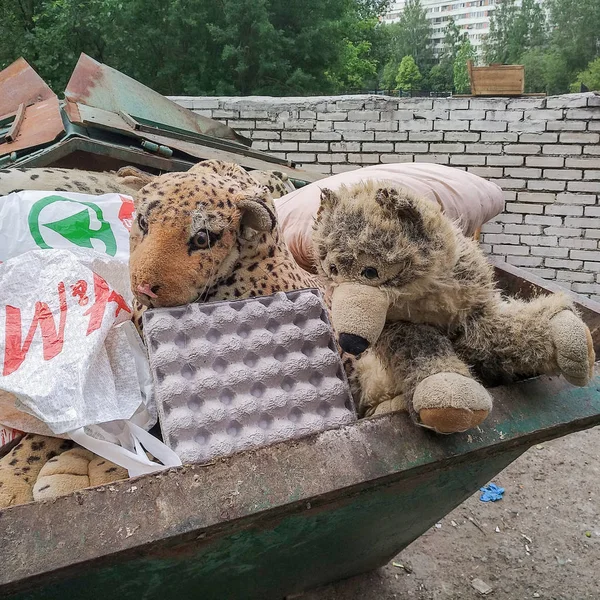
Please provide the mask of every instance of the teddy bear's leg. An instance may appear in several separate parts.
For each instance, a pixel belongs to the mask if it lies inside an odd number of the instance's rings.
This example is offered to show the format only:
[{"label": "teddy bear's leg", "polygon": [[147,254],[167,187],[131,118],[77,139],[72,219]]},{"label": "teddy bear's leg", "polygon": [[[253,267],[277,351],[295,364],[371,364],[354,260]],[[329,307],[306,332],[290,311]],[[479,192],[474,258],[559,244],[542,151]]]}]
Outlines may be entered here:
[{"label": "teddy bear's leg", "polygon": [[81,447],[77,446],[49,460],[40,471],[33,489],[33,499],[37,501],[51,499],[89,487],[127,478],[127,471]]},{"label": "teddy bear's leg", "polygon": [[534,376],[542,374],[562,374],[573,385],[586,386],[593,375],[595,356],[590,331],[575,312],[571,300],[564,294],[544,295],[529,301],[513,300],[499,304],[496,310],[488,311],[473,321],[472,326],[466,329],[463,337],[456,346],[460,355],[470,362],[478,363],[484,376],[488,375],[501,381],[503,376]]},{"label": "teddy bear's leg", "polygon": [[5,456],[0,461],[0,508],[21,504],[33,501],[33,487],[43,466],[50,460],[73,447],[73,441],[56,438],[30,434],[23,437],[21,441]]},{"label": "teddy bear's leg", "polygon": [[488,415],[492,407],[491,398],[485,388],[472,378],[468,367],[456,354],[450,341],[435,328],[427,325],[404,322],[398,322],[386,325],[375,347],[375,351],[385,367],[392,375],[397,385],[396,397],[401,394],[414,421],[419,425],[433,429],[440,433],[452,433],[467,430],[480,424]]}]

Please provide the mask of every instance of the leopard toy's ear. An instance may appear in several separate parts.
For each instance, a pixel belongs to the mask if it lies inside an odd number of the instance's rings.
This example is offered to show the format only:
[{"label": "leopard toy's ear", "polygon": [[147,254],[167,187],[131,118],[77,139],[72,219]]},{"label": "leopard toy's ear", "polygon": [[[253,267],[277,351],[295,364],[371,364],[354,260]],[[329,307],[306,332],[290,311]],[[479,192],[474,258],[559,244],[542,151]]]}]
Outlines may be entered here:
[{"label": "leopard toy's ear", "polygon": [[334,191],[328,188],[321,189],[320,201],[320,205],[318,209],[316,219],[317,217],[317,221],[321,216],[324,210],[333,210],[339,202],[339,198]]},{"label": "leopard toy's ear", "polygon": [[237,197],[236,205],[242,214],[241,222],[241,226],[249,228],[259,232],[271,232],[277,228],[277,220],[274,212],[268,202],[269,192],[267,188],[259,186],[246,190]]}]

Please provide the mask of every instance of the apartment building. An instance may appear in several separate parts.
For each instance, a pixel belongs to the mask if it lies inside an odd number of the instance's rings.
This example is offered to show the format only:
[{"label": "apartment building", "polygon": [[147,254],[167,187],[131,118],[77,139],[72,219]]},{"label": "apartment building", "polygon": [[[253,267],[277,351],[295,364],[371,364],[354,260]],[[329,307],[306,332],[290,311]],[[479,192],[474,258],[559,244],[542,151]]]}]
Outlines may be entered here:
[{"label": "apartment building", "polygon": [[[479,53],[483,41],[489,30],[490,19],[496,5],[496,0],[421,0],[421,4],[426,11],[432,30],[431,34],[434,52],[437,57],[442,47],[445,29],[449,20],[453,18],[459,28],[467,33],[472,44]],[[389,11],[383,18],[383,22],[391,23],[399,20],[406,0],[400,0],[393,3]]]}]

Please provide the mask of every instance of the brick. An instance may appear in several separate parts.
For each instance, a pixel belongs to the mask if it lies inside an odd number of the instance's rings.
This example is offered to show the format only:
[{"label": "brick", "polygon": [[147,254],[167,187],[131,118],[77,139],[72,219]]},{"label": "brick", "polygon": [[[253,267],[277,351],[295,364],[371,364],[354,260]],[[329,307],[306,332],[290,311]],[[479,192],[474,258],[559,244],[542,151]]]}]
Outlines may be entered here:
[{"label": "brick", "polygon": [[558,140],[558,134],[554,133],[542,132],[536,132],[532,133],[521,133],[518,140],[522,143],[556,143]]},{"label": "brick", "polygon": [[449,116],[449,111],[445,109],[440,109],[435,107],[431,110],[418,110],[414,111],[414,118],[418,120],[424,120],[422,119],[431,120],[437,120],[439,119],[444,120],[448,120]]},{"label": "brick", "polygon": [[265,119],[269,118],[268,112],[264,110],[260,110],[242,109],[240,112],[240,119]]},{"label": "brick", "polygon": [[502,148],[500,144],[491,144],[479,143],[477,144],[467,144],[466,149],[467,153],[492,155],[491,154],[502,154]]},{"label": "brick", "polygon": [[410,110],[400,110],[392,112],[391,116],[393,120],[402,121],[412,121],[414,118],[414,111]]},{"label": "brick", "polygon": [[394,150],[395,152],[404,153],[420,153],[428,151],[428,143],[396,143]]},{"label": "brick", "polygon": [[503,192],[504,198],[506,202],[512,202],[516,201],[517,197],[517,193],[516,191],[508,190],[503,190]]},{"label": "brick", "polygon": [[305,143],[298,143],[298,152],[327,152],[329,149],[329,144],[326,142],[309,142]]},{"label": "brick", "polygon": [[553,203],[555,200],[555,195],[551,193],[540,193],[522,192],[518,192],[518,198],[519,202],[544,203]]},{"label": "brick", "polygon": [[600,193],[600,182],[584,181],[573,181],[569,182],[567,187],[568,191],[583,192]]},{"label": "brick", "polygon": [[501,223],[489,222],[483,225],[481,229],[482,233],[489,234],[494,234],[503,233],[504,227]]},{"label": "brick", "polygon": [[197,109],[219,109],[220,105],[218,98],[206,97],[196,97],[192,99],[192,108]]},{"label": "brick", "polygon": [[508,145],[504,146],[504,152],[507,154],[524,154],[522,155],[538,154],[541,149],[541,145],[519,144],[515,144],[513,145]]},{"label": "brick", "polygon": [[[495,121],[499,121],[510,122],[519,121],[523,119],[524,114],[522,110],[513,110],[509,111],[503,110],[501,111],[487,111],[485,118],[488,120]],[[475,119],[476,117],[472,117]]]},{"label": "brick", "polygon": [[596,133],[580,133],[566,132],[560,134],[560,143],[570,143],[593,144],[597,144],[600,140],[600,134]]},{"label": "brick", "polygon": [[443,131],[468,131],[469,127],[469,121],[448,121],[438,120],[433,123],[433,129]]},{"label": "brick", "polygon": [[600,217],[600,207],[598,206],[586,206],[585,209],[585,216],[588,217]]},{"label": "brick", "polygon": [[299,113],[299,118],[302,119],[316,119],[317,115],[318,114],[314,111],[310,110],[301,110]]},{"label": "brick", "polygon": [[511,234],[539,235],[542,233],[542,227],[538,225],[509,224],[504,224],[504,233]]},{"label": "brick", "polygon": [[595,121],[587,123],[588,127],[587,127],[589,131],[600,131],[600,122],[596,121]]},{"label": "brick", "polygon": [[592,248],[596,249],[598,242],[594,241],[600,239],[600,230],[596,229],[586,229],[585,231],[585,235],[586,241],[590,241],[591,244],[594,239],[593,243],[597,245]]},{"label": "brick", "polygon": [[408,139],[412,142],[426,141],[437,142],[443,141],[444,137],[443,132],[439,131],[411,132],[408,133]]},{"label": "brick", "polygon": [[[375,134],[375,141],[387,142],[400,141],[406,141],[408,138],[408,133],[403,131],[385,132],[381,132],[377,131]],[[427,131],[424,135],[426,135]]]},{"label": "brick", "polygon": [[600,158],[589,158],[567,158],[567,167],[572,167],[576,169],[600,169]]},{"label": "brick", "polygon": [[491,254],[492,252],[492,246],[481,242],[479,243],[479,247],[484,254]]},{"label": "brick", "polygon": [[438,143],[436,144],[431,144],[431,150],[436,152],[443,153],[463,153],[465,150],[465,145],[461,143]]},{"label": "brick", "polygon": [[584,131],[587,125],[586,121],[578,121],[571,120],[567,121],[550,121],[546,124],[548,131]]},{"label": "brick", "polygon": [[560,226],[562,223],[562,219],[559,217],[553,217],[533,215],[526,215],[525,220],[525,224],[534,224],[554,226]]},{"label": "brick", "polygon": [[336,174],[346,172],[352,171],[361,168],[357,165],[343,164],[333,164],[331,168],[332,170],[332,174]]},{"label": "brick", "polygon": [[535,267],[542,266],[544,260],[542,257],[526,256],[508,256],[506,262],[513,265],[523,267]]},{"label": "brick", "polygon": [[559,238],[559,246],[580,250],[596,250],[598,247],[598,242],[595,240],[576,238]]},{"label": "brick", "polygon": [[486,118],[486,114],[485,110],[471,110],[450,110],[450,120],[483,120]]},{"label": "brick", "polygon": [[337,121],[332,124],[332,130],[337,131],[365,131],[365,122],[341,122]]},{"label": "brick", "polygon": [[408,109],[412,108],[421,109],[433,109],[433,99],[415,98],[402,98],[398,100],[398,109]]},{"label": "brick", "polygon": [[519,244],[520,242],[519,235],[509,235],[500,233],[496,234],[490,233],[485,233],[485,242],[493,244]]},{"label": "brick", "polygon": [[506,168],[504,173],[506,176],[520,178],[538,178],[541,176],[542,170],[533,168]]},{"label": "brick", "polygon": [[583,269],[586,271],[600,272],[600,262],[584,262],[583,265]]},{"label": "brick", "polygon": [[577,269],[581,269],[584,263],[581,261],[575,261],[567,259],[545,258],[544,261],[544,265],[548,267],[552,267],[560,269],[571,269],[575,270]]},{"label": "brick", "polygon": [[[352,110],[347,113],[347,119],[354,121],[379,121],[380,117],[380,111],[372,110]],[[337,118],[333,120],[338,120]]]},{"label": "brick", "polygon": [[584,147],[584,154],[593,155],[600,155],[600,145],[590,145]]},{"label": "brick", "polygon": [[553,248],[557,247],[558,243],[558,238],[555,236],[535,235],[537,236],[521,235],[521,243],[529,246],[533,248],[536,247],[548,247]]},{"label": "brick", "polygon": [[556,227],[546,227],[543,232],[547,235],[555,235],[561,237],[580,237],[581,235],[582,229],[578,228]]},{"label": "brick", "polygon": [[585,170],[584,173],[584,179],[587,180],[591,180],[589,179],[596,180],[600,180],[600,170]]},{"label": "brick", "polygon": [[551,179],[577,180],[582,178],[582,170],[576,170],[562,169],[558,170],[548,169],[544,169],[543,173],[543,177]]},{"label": "brick", "polygon": [[274,121],[257,121],[256,124],[256,129],[259,130],[277,130],[277,131],[281,130],[281,123],[278,123]]},{"label": "brick", "polygon": [[596,196],[592,195],[565,193],[561,194],[557,194],[556,198],[557,202],[564,204],[577,204],[588,205],[595,204],[596,200]]},{"label": "brick", "polygon": [[508,101],[499,99],[470,98],[469,109],[496,110],[500,110],[504,111],[506,109]]},{"label": "brick", "polygon": [[532,156],[528,156],[525,162],[528,167],[541,167],[552,168],[563,167],[565,162],[565,157]]},{"label": "brick", "polygon": [[[434,129],[434,122],[425,120],[416,120],[412,121],[398,122],[398,131],[431,131]],[[444,121],[439,121],[439,123],[444,123]]]},{"label": "brick", "polygon": [[261,130],[255,130],[252,134],[252,140],[281,140],[281,133],[277,131]]},{"label": "brick", "polygon": [[546,106],[549,108],[572,108],[583,107],[587,106],[587,96],[584,94],[569,94],[547,99]]},{"label": "brick", "polygon": [[491,142],[494,143],[514,143],[518,141],[518,134],[513,132],[481,132],[481,142],[487,143]]},{"label": "brick", "polygon": [[348,162],[352,163],[365,164],[376,164],[380,162],[380,158],[379,154],[350,153],[352,154],[348,154]]},{"label": "brick", "polygon": [[[283,124],[285,129],[294,130],[316,130],[322,131],[331,130],[332,124],[328,122],[317,122],[313,120],[305,119],[294,119],[283,122]],[[263,128],[265,121],[257,121],[257,127]]]},{"label": "brick", "polygon": [[452,155],[451,158],[451,165],[477,166],[484,166],[486,157],[483,155]]},{"label": "brick", "polygon": [[519,179],[494,179],[493,182],[494,183],[503,189],[512,190],[510,189],[518,190],[523,189],[526,183],[525,180]]},{"label": "brick", "polygon": [[338,163],[346,161],[346,154],[338,153],[331,153],[327,154],[317,154],[317,161],[320,163]]},{"label": "brick", "polygon": [[330,131],[324,132],[318,131],[310,132],[310,137],[312,141],[338,141],[342,139],[342,134],[336,132]]},{"label": "brick", "polygon": [[539,110],[526,110],[524,113],[524,119],[531,121],[538,121],[561,120],[563,117],[563,111],[559,109],[555,110],[546,110],[543,109]]},{"label": "brick", "polygon": [[493,253],[496,254],[517,255],[522,256],[529,255],[529,248],[525,246],[517,245],[494,245],[493,248]]},{"label": "brick", "polygon": [[[332,142],[330,145],[330,152],[360,152],[361,150],[361,143],[357,142],[351,142],[344,141],[340,142]],[[365,146],[370,145],[365,142],[362,146],[364,151],[369,151]]]},{"label": "brick", "polygon": [[306,171],[318,173],[327,175],[332,173],[332,165],[314,164],[308,164],[301,167]]},{"label": "brick", "polygon": [[502,177],[503,173],[503,169],[500,167],[468,167],[468,172],[472,173],[480,177],[489,178],[498,178]]},{"label": "brick", "polygon": [[495,220],[502,223],[522,223],[523,219],[523,214],[515,214],[503,213],[495,217]]},{"label": "brick", "polygon": [[371,131],[345,131],[341,133],[335,132],[336,135],[341,136],[336,139],[342,139],[349,141],[373,141],[375,138],[375,133]]},{"label": "brick", "polygon": [[582,152],[582,145],[543,145],[543,153],[546,154],[568,154],[566,155],[581,154]]},{"label": "brick", "polygon": [[519,121],[517,122],[512,122],[508,123],[508,131],[521,133],[534,132],[542,132],[546,131],[546,121]]},{"label": "brick", "polygon": [[589,120],[600,119],[600,111],[589,109],[571,109],[567,110],[566,115],[566,119],[578,119]]},{"label": "brick", "polygon": [[299,148],[296,142],[282,142],[270,141],[269,144],[269,149],[277,151],[295,151]]},{"label": "brick", "polygon": [[584,218],[575,218],[567,217],[565,220],[565,226],[570,227],[580,227],[588,229],[600,229],[600,219]]},{"label": "brick", "polygon": [[[281,140],[287,140],[291,141],[295,140],[302,141],[309,141],[311,136],[309,132],[295,131],[286,131],[284,130],[281,134]],[[268,132],[271,133],[273,132]]]},{"label": "brick", "polygon": [[520,109],[529,109],[544,108],[545,104],[545,100],[536,98],[517,98],[508,100],[507,110]]},{"label": "brick", "polygon": [[233,110],[227,110],[219,109],[217,110],[213,110],[212,114],[214,119],[220,119],[239,118],[239,111]]},{"label": "brick", "polygon": [[544,205],[533,204],[507,203],[505,209],[505,210],[509,212],[524,213],[527,215],[532,214],[537,214],[542,215],[544,210]]},{"label": "brick", "polygon": [[[380,162],[386,164],[396,163],[413,162],[414,155],[410,154],[381,154],[380,157]],[[431,156],[432,155],[425,155],[423,158]],[[421,157],[418,159],[421,160]]]},{"label": "brick", "polygon": [[487,164],[491,166],[519,166],[523,164],[525,160],[522,156],[489,156],[487,159]]},{"label": "brick", "polygon": [[444,141],[449,142],[475,142],[479,141],[481,134],[476,132],[448,131],[443,133]]},{"label": "brick", "polygon": [[575,216],[583,216],[583,207],[579,206],[567,205],[555,205],[546,206],[545,214],[550,215]]},{"label": "brick", "polygon": [[435,107],[453,110],[460,110],[469,108],[469,100],[465,98],[459,98],[451,97],[449,98],[440,98],[435,100],[434,105]]},{"label": "brick", "polygon": [[561,192],[565,190],[567,184],[563,181],[547,180],[527,180],[527,188],[528,190]]},{"label": "brick", "polygon": [[563,281],[578,282],[594,282],[594,275],[591,273],[585,273],[569,271],[562,271],[558,270],[557,273],[557,280]]},{"label": "brick", "polygon": [[253,141],[252,146],[251,146],[253,150],[266,151],[268,150],[268,142],[266,141]]},{"label": "brick", "polygon": [[549,269],[535,268],[531,268],[527,270],[533,274],[545,279],[551,279],[549,280],[555,279],[556,275],[556,270]]},{"label": "brick", "polygon": [[600,293],[600,285],[595,283],[574,283],[572,286],[572,290],[577,293],[586,294],[596,294]]},{"label": "brick", "polygon": [[395,131],[402,130],[401,124],[395,121],[385,121],[383,122],[369,121],[365,123],[366,127],[366,130],[373,131]]},{"label": "brick", "polygon": [[427,153],[429,154],[418,155],[418,162],[422,162],[438,164],[449,165],[450,163],[450,155],[446,154],[437,154]]},{"label": "brick", "polygon": [[336,105],[337,109],[342,110],[353,110],[360,109],[364,107],[364,101],[356,100],[337,100]]},{"label": "brick", "polygon": [[304,163],[310,163],[315,162],[316,158],[316,154],[312,153],[303,153],[297,152],[299,153],[288,153],[285,158],[293,162]]},{"label": "brick", "polygon": [[[339,111],[340,112],[331,112],[321,113],[317,114],[317,121],[346,121],[348,113]],[[377,120],[379,117],[377,114]]]},{"label": "brick", "polygon": [[507,131],[508,125],[506,122],[492,121],[471,121],[469,126],[470,131],[485,131],[502,132]]},{"label": "brick", "polygon": [[535,256],[540,256],[556,258],[567,258],[569,251],[567,248],[540,247],[539,247],[531,247],[531,254]]},{"label": "brick", "polygon": [[362,147],[362,152],[390,152],[394,150],[394,143],[377,143],[363,142]]}]

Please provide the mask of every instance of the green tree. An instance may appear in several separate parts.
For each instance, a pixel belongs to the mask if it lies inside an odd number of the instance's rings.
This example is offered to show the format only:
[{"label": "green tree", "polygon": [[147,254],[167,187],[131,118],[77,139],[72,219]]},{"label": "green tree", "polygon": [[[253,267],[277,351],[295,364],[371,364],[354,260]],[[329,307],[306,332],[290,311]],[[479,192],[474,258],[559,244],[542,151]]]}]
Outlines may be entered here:
[{"label": "green tree", "polygon": [[584,84],[588,89],[597,91],[600,90],[600,58],[598,58],[588,64],[587,69],[579,73],[578,74],[575,81],[571,87],[571,92],[579,92],[582,84]]},{"label": "green tree", "polygon": [[458,50],[453,69],[454,77],[454,88],[457,93],[461,94],[468,93],[470,89],[470,83],[468,75],[468,69],[467,64],[469,60],[475,61],[476,57],[476,52],[469,40],[465,39]]},{"label": "green tree", "polygon": [[519,62],[524,65],[525,73],[525,91],[529,93],[538,93],[543,92],[549,95],[563,93],[568,91],[569,84],[572,78],[565,60],[563,56],[552,49],[534,48],[523,54]]},{"label": "green tree", "polygon": [[411,91],[417,88],[423,79],[418,67],[414,59],[411,55],[403,57],[399,67],[396,79],[397,89],[404,91]]},{"label": "green tree", "polygon": [[446,27],[445,32],[439,65],[440,69],[439,76],[437,70],[435,73],[436,78],[439,77],[439,91],[444,91],[451,90],[453,86],[454,74],[454,65],[459,50],[461,46],[468,37],[467,32],[461,32],[460,28],[455,23],[454,19],[450,18]]}]

